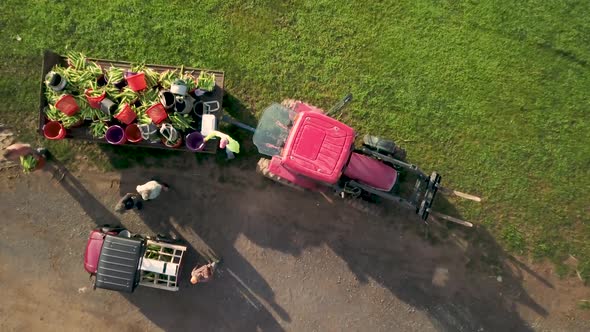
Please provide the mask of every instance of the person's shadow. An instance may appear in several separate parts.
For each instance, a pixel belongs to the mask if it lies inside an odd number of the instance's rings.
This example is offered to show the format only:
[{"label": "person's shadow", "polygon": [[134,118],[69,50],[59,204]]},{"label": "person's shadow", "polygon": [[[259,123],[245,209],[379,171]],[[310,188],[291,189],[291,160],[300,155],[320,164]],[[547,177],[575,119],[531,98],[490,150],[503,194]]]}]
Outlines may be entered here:
[{"label": "person's shadow", "polygon": [[77,178],[69,170],[64,164],[50,155],[49,159],[44,168],[51,176],[51,179],[59,184],[73,199],[77,201],[80,206],[90,218],[94,221],[97,226],[106,225],[120,225],[120,219],[113,213],[111,209],[107,208],[91,194]]}]

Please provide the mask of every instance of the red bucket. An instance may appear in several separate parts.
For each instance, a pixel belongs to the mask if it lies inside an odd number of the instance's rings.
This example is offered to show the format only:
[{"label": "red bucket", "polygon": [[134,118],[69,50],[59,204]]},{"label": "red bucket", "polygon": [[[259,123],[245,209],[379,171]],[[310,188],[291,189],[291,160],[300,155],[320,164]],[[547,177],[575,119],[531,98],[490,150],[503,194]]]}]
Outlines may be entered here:
[{"label": "red bucket", "polygon": [[100,96],[91,96],[90,93],[94,90],[92,89],[87,89],[85,92],[86,97],[88,102],[91,107],[96,109],[100,109],[100,102],[105,98],[106,94],[104,91]]},{"label": "red bucket", "polygon": [[79,110],[79,106],[76,101],[74,97],[71,95],[69,95],[65,94],[67,95],[62,95],[56,103],[55,106],[58,109],[68,116],[72,116],[76,114]]},{"label": "red bucket", "polygon": [[44,136],[48,139],[52,140],[56,140],[63,139],[64,138],[66,134],[66,130],[65,129],[61,123],[56,121],[51,121],[49,122],[43,126],[43,130]]},{"label": "red bucket", "polygon": [[147,84],[146,82],[144,73],[135,73],[128,76],[127,75],[126,80],[130,89],[137,92],[143,90],[147,88]]},{"label": "red bucket", "polygon": [[135,113],[128,104],[124,104],[123,109],[114,116],[117,119],[121,122],[127,125],[131,124],[136,118],[136,114]]},{"label": "red bucket", "polygon": [[129,124],[125,129],[125,135],[127,138],[127,140],[133,143],[139,142],[143,139],[141,131],[138,126],[137,124]]},{"label": "red bucket", "polygon": [[160,103],[157,103],[153,105],[145,112],[149,116],[153,123],[158,124],[160,123],[167,118],[167,115],[165,107]]}]

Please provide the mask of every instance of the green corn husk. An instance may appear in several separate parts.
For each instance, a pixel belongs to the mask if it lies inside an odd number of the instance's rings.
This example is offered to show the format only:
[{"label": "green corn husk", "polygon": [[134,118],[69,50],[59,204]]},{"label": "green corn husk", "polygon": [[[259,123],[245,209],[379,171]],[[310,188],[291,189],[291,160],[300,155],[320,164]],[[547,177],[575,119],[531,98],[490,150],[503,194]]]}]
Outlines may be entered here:
[{"label": "green corn husk", "polygon": [[181,76],[178,72],[177,70],[166,70],[160,74],[159,81],[163,89],[170,89],[172,83],[176,80],[181,78]]},{"label": "green corn husk", "polygon": [[180,114],[175,112],[175,113],[169,115],[168,117],[173,127],[179,131],[185,131],[189,129],[195,129],[191,126],[194,121],[194,119],[187,114]]},{"label": "green corn husk", "polygon": [[215,74],[202,71],[199,76],[198,78],[197,85],[199,89],[206,91],[213,91],[213,90],[215,86]]},{"label": "green corn husk", "polygon": [[89,126],[89,130],[92,136],[99,139],[104,137],[106,133],[107,129],[107,128],[106,124],[102,121],[95,121]]},{"label": "green corn husk", "polygon": [[20,159],[21,164],[23,168],[23,172],[25,173],[29,173],[33,171],[37,165],[37,159],[35,158],[31,155],[26,155],[28,156],[21,156]]},{"label": "green corn husk", "polygon": [[56,108],[53,104],[49,104],[48,107],[45,108],[45,114],[47,118],[51,121],[60,121],[62,117],[63,113]]}]

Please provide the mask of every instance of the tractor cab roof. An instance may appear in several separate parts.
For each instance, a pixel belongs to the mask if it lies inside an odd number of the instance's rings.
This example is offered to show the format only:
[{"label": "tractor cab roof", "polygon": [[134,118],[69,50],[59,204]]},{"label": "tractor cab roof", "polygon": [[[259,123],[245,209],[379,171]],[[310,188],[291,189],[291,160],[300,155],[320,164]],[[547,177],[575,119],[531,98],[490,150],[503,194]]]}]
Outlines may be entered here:
[{"label": "tractor cab roof", "polygon": [[101,251],[96,274],[96,287],[106,289],[131,293],[135,288],[139,282],[138,273],[138,269],[144,248],[144,242],[140,239],[121,237],[110,235],[106,235]]},{"label": "tractor cab roof", "polygon": [[355,131],[350,127],[324,114],[314,111],[303,111],[298,113],[285,144],[282,153],[283,165],[292,171],[321,182],[332,184],[338,181],[341,175],[342,171],[350,156],[355,137]]}]

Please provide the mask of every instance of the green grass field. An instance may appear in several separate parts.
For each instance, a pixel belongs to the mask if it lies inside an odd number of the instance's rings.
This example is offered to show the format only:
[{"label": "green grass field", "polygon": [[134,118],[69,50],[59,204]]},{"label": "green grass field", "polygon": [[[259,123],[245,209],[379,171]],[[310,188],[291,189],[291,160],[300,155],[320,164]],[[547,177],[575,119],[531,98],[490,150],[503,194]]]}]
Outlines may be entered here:
[{"label": "green grass field", "polygon": [[[349,2],[330,0],[298,1],[254,0],[226,1],[28,1],[5,0],[0,5],[1,121],[20,127],[25,138],[32,138],[37,109],[42,51],[49,48],[61,54],[68,50],[81,51],[92,57],[226,70],[226,90],[256,115],[268,104],[291,96],[327,108],[351,91],[355,100],[340,118],[361,131],[394,138],[407,149],[409,159],[426,170],[439,170],[446,185],[484,197],[484,204],[456,203],[464,218],[486,226],[511,252],[549,259],[558,264],[571,254],[580,260],[579,272],[587,279],[590,273],[590,1],[387,1]],[[65,159],[75,152],[66,142],[51,144]]]}]

